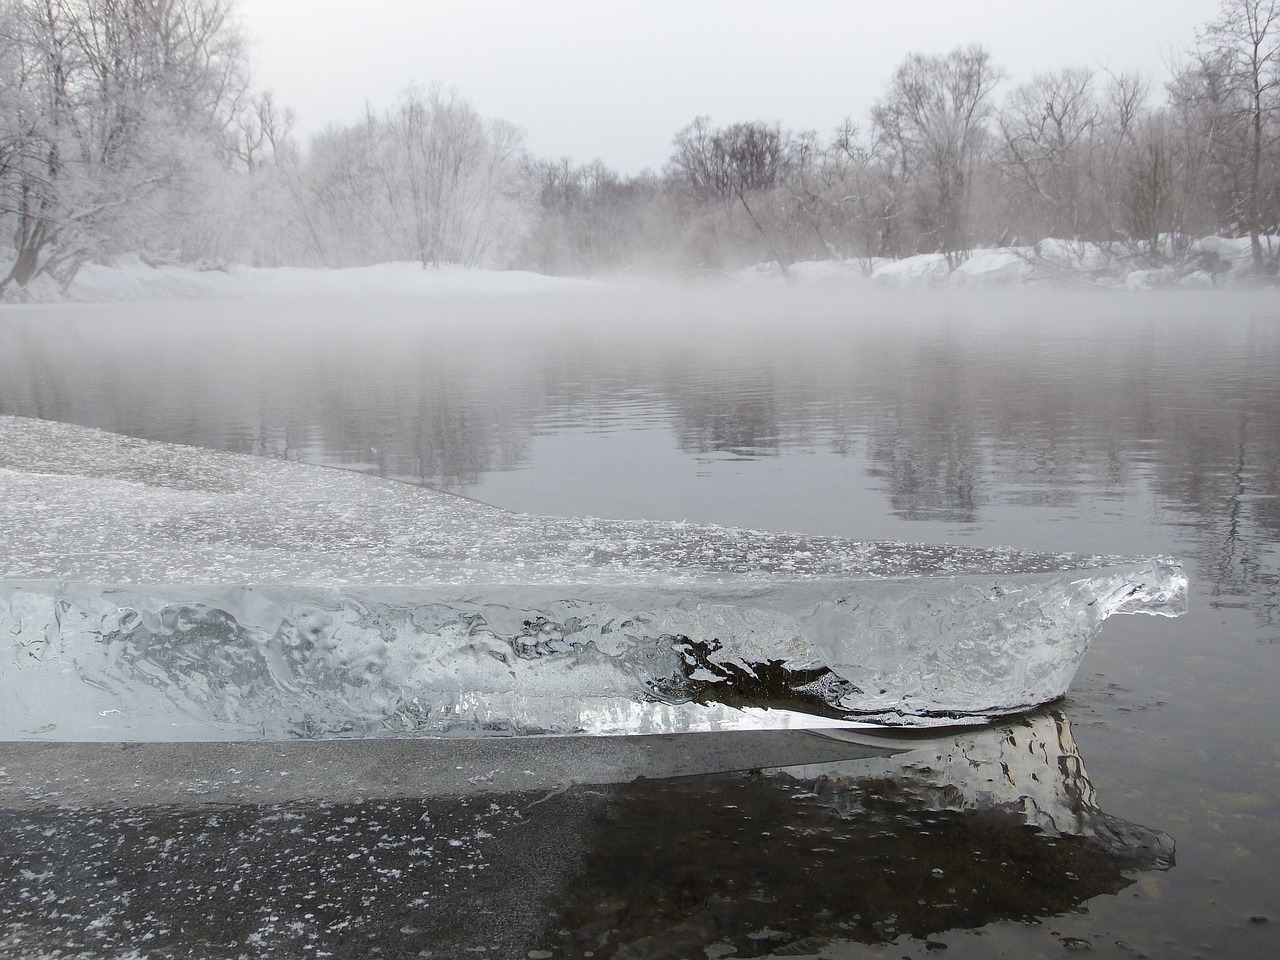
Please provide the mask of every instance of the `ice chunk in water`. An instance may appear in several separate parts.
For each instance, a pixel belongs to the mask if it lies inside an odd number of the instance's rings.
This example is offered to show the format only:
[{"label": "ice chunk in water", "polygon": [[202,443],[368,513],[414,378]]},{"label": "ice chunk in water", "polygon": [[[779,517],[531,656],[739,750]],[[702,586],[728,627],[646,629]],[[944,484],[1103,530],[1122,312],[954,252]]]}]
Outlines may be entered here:
[{"label": "ice chunk in water", "polygon": [[0,416],[0,738],[139,740],[578,732],[607,734],[849,723],[939,724],[1020,711],[1063,695],[1099,623],[1115,612],[1181,613],[1187,580],[1174,560],[1101,558],[800,537],[693,525],[519,516],[455,496],[333,470],[131,439],[62,424]]}]

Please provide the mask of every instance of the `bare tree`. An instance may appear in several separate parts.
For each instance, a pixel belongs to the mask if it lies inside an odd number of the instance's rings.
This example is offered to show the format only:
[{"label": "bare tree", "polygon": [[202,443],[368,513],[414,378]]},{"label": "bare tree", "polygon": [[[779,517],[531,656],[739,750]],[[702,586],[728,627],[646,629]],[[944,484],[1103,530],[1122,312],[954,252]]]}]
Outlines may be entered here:
[{"label": "bare tree", "polygon": [[1280,107],[1280,3],[1275,0],[1223,0],[1219,16],[1200,33],[1192,65],[1179,73],[1171,87],[1171,94],[1187,113],[1196,115],[1224,183],[1230,184],[1228,202],[1232,219],[1249,236],[1254,269],[1260,272],[1265,264],[1261,238],[1268,225],[1276,220],[1277,211],[1267,207],[1276,201],[1267,168],[1277,139],[1277,111]]},{"label": "bare tree", "polygon": [[785,185],[794,167],[793,142],[779,125],[760,122],[737,123],[725,128],[713,128],[708,117],[699,117],[676,135],[668,173],[683,184],[698,200],[714,202],[737,201],[784,275],[788,275],[789,258],[780,247],[778,231],[766,225],[760,209],[772,192]]},{"label": "bare tree", "polygon": [[1143,116],[1134,127],[1132,138],[1124,155],[1125,192],[1122,198],[1123,224],[1127,239],[1146,262],[1154,265],[1163,262],[1173,252],[1165,241],[1165,237],[1173,238],[1178,232],[1178,199],[1173,189],[1178,159],[1167,116],[1163,111],[1154,111]]},{"label": "bare tree", "polygon": [[788,188],[791,199],[794,230],[799,234],[792,244],[802,250],[806,233],[819,255],[841,259],[858,258],[868,261],[873,257],[897,255],[897,241],[895,196],[892,174],[874,140],[870,139],[848,118],[825,144],[810,132],[796,138],[797,146]]},{"label": "bare tree", "polygon": [[266,166],[288,161],[296,151],[291,135],[297,120],[292,110],[277,104],[273,92],[268,90],[248,98],[233,118],[230,131],[232,149],[237,159],[247,173],[252,174]]},{"label": "bare tree", "polygon": [[[880,232],[880,255],[898,258],[908,251],[915,252],[919,246],[913,236],[909,238],[907,232],[911,211],[919,158],[911,138],[908,119],[902,104],[891,101],[882,101],[874,106],[871,112],[873,136],[870,155],[874,161],[880,184],[878,209]],[[930,250],[937,251],[934,243]]]},{"label": "bare tree", "polygon": [[545,272],[579,275],[615,274],[656,268],[672,246],[670,232],[660,229],[668,206],[668,196],[657,176],[648,171],[636,176],[624,177],[599,160],[577,165],[566,158],[554,161],[529,161],[529,178],[536,185],[537,205],[529,230],[520,244],[519,262]]},{"label": "bare tree", "polygon": [[425,89],[410,86],[394,109],[381,116],[368,106],[363,121],[348,127],[333,126],[312,139],[308,157],[299,166],[293,213],[314,256],[331,267],[408,258],[427,266],[447,263],[471,266],[493,261],[500,246],[514,241],[531,200],[520,131],[508,123],[484,119],[454,91],[435,86]]},{"label": "bare tree", "polygon": [[1070,68],[1036,76],[1011,90],[998,119],[1002,143],[998,162],[1006,178],[1021,188],[1019,199],[1027,210],[1041,211],[1034,229],[1035,239],[1048,236],[1077,240],[1095,235],[1099,225],[1092,221],[1092,177],[1102,109],[1094,90],[1094,71],[1082,68]]},{"label": "bare tree", "polygon": [[933,239],[933,248],[946,254],[954,266],[964,257],[970,246],[970,204],[973,182],[988,145],[987,123],[991,114],[991,92],[1001,76],[985,49],[974,44],[941,56],[910,55],[891,79],[887,96],[874,110],[877,126],[883,131],[886,147],[894,156],[894,168],[910,179],[915,195],[916,213],[922,232]]},{"label": "bare tree", "polygon": [[386,138],[393,152],[389,163],[400,189],[392,204],[403,225],[408,248],[423,265],[445,263],[476,265],[483,261],[498,237],[504,220],[515,214],[523,192],[521,134],[517,128],[501,121],[487,121],[454,91],[435,85],[424,91],[411,86],[386,122]]}]

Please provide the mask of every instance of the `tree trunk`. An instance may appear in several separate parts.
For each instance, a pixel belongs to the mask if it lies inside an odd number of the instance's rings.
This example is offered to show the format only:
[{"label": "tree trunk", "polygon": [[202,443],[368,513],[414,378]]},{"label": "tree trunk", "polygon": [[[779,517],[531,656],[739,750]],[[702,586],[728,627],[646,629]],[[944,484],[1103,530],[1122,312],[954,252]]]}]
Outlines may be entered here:
[{"label": "tree trunk", "polygon": [[1252,137],[1250,163],[1249,226],[1252,261],[1255,272],[1261,274],[1263,267],[1263,257],[1260,239],[1261,199],[1262,184],[1261,179],[1262,148],[1263,142],[1263,110],[1260,91],[1255,76],[1255,84],[1252,123]]}]

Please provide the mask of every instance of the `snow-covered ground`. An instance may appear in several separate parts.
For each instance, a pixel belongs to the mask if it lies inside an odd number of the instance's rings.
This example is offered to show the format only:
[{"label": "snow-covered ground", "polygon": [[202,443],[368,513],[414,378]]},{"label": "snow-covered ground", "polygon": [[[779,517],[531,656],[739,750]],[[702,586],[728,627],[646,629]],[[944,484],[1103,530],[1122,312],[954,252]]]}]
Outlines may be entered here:
[{"label": "snow-covered ground", "polygon": [[[1206,237],[1195,241],[1187,252],[1167,258],[1170,265],[1150,269],[1122,250],[1085,242],[1044,240],[1034,246],[974,250],[954,269],[942,254],[924,254],[897,260],[874,258],[796,262],[789,266],[785,276],[775,263],[756,264],[741,271],[734,278],[745,282],[867,283],[896,288],[993,287],[1043,283],[1085,284],[1126,289],[1211,288],[1253,278],[1249,238]],[[133,256],[109,265],[84,265],[64,296],[47,277],[28,286],[23,299],[39,303],[66,300],[83,302],[220,299],[241,300],[364,299],[383,297],[538,294],[589,289],[601,282],[550,276],[524,271],[503,271],[446,266],[425,268],[410,261],[340,269],[286,267],[258,268],[236,265],[213,269],[174,265],[152,266]],[[1270,237],[1263,250],[1272,258],[1280,248],[1279,239]]]},{"label": "snow-covered ground", "polygon": [[447,266],[424,268],[419,263],[401,262],[343,269],[285,268],[257,268],[233,265],[220,269],[200,269],[189,266],[151,266],[131,257],[111,266],[92,264],[83,266],[64,297],[52,283],[30,285],[27,299],[37,301],[70,300],[84,302],[166,300],[239,299],[244,300],[367,299],[380,297],[535,294],[588,287],[588,281],[547,276],[525,271],[499,271]]},{"label": "snow-covered ground", "polygon": [[[1165,288],[1201,289],[1227,285],[1252,277],[1252,262],[1249,238],[1203,237],[1178,256],[1166,250],[1168,265],[1153,269],[1142,265],[1141,258],[1118,245],[1109,247],[1093,243],[1047,239],[1031,247],[1011,247],[973,250],[954,270],[942,254],[923,254],[896,260],[880,258],[802,262],[790,265],[787,272],[791,282],[829,282],[839,280],[864,280],[885,286],[905,288],[938,287],[990,287],[1039,283],[1070,283],[1127,289],[1150,289]],[[738,274],[744,280],[784,281],[783,273],[773,264],[757,264]],[[1270,259],[1280,253],[1280,238],[1264,238],[1264,254]]]}]

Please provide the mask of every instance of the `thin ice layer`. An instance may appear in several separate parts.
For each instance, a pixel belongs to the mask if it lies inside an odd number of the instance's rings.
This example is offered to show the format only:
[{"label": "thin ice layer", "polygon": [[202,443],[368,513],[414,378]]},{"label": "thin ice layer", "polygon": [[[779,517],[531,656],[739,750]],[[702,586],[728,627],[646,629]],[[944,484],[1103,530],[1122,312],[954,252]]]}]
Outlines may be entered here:
[{"label": "thin ice layer", "polygon": [[797,713],[817,722],[937,723],[1023,710],[1063,695],[1098,624],[1114,612],[1181,613],[1187,583],[1176,561],[1087,558],[782,536],[715,527],[516,516],[469,500],[338,471],[129,439],[60,424],[0,417],[0,636],[9,647],[0,663],[0,737],[69,739],[182,739],[508,733],[627,733],[788,725]]},{"label": "thin ice layer", "polygon": [[775,534],[713,526],[519,515],[458,496],[334,469],[136,439],[56,422],[0,416],[0,577],[123,583],[168,582],[359,584],[481,583],[760,582],[1051,572],[1109,563],[1113,559],[959,547],[867,542]]}]

